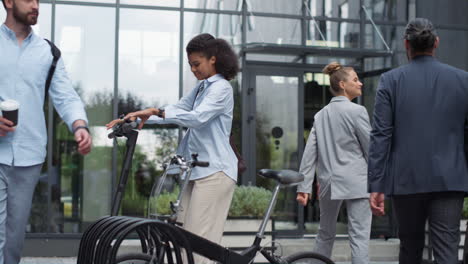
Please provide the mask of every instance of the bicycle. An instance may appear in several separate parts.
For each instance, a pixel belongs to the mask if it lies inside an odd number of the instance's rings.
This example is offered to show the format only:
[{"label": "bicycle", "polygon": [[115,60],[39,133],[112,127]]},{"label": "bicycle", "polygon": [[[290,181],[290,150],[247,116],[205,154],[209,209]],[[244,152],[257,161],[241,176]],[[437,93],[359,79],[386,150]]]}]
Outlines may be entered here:
[{"label": "bicycle", "polygon": [[[176,167],[180,169],[179,177],[184,179],[176,201],[169,204],[172,214],[165,216],[151,211],[148,204],[148,218],[143,218],[116,216],[118,211],[125,187],[138,134],[135,128],[137,123],[129,122],[116,127],[108,138],[127,136],[127,149],[119,182],[112,204],[111,216],[104,217],[95,222],[83,233],[78,254],[78,264],[189,264],[193,264],[193,252],[217,262],[227,264],[251,264],[259,252],[272,264],[297,263],[295,264],[316,263],[333,264],[335,263],[326,257],[311,251],[299,252],[286,257],[277,256],[261,246],[268,220],[272,213],[281,187],[294,185],[304,180],[304,176],[297,172],[289,170],[277,170],[264,169],[257,172],[260,176],[275,180],[277,183],[262,222],[251,246],[241,252],[234,251],[196,235],[179,227],[176,221],[181,199],[185,188],[189,182],[192,169],[196,166],[209,166],[208,162],[198,161],[196,153],[192,155],[192,160],[187,161],[179,156],[173,156],[168,164],[164,165],[164,172],[159,182],[154,184],[151,192],[156,198],[161,193],[163,184],[168,172]],[[141,252],[116,255],[121,244],[132,232],[137,234],[141,244]]]},{"label": "bicycle", "polygon": [[[303,181],[303,175],[299,173],[289,170],[282,170],[278,171],[266,169],[258,171],[259,176],[276,180],[277,184],[257,234],[252,245],[240,253],[231,250],[193,234],[183,229],[180,229],[183,235],[187,238],[193,252],[222,263],[248,264],[253,262],[259,252],[272,264],[295,263],[319,263],[331,264],[335,263],[326,257],[311,251],[303,252],[299,252],[286,257],[276,256],[260,246],[264,235],[267,223],[273,211],[281,186],[290,186]],[[150,218],[164,220],[172,224],[178,225],[176,221],[181,199],[190,178],[192,168],[196,166],[208,166],[209,162],[202,162],[197,160],[197,155],[192,153],[192,161],[185,161],[181,156],[176,156],[172,157],[170,163],[164,166],[165,170],[158,184],[155,184],[152,189],[151,196],[158,197],[161,192],[163,185],[171,166],[177,165],[180,169],[179,176],[185,175],[177,200],[170,203],[171,215],[160,215],[156,212],[152,213],[149,205],[148,208],[148,215]],[[143,253],[135,253],[120,256],[116,259],[122,263],[151,263],[155,256]],[[158,264],[163,262],[153,262]]]}]

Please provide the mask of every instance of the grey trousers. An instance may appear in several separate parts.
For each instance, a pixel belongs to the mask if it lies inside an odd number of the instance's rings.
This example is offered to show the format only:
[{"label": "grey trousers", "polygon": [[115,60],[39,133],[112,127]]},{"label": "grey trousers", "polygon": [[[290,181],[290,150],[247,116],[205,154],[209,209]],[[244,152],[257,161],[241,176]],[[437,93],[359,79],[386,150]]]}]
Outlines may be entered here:
[{"label": "grey trousers", "polygon": [[30,213],[33,194],[40,175],[42,164],[28,167],[14,167],[0,164],[0,264],[18,264],[21,257],[21,252],[23,247],[26,227]]},{"label": "grey trousers", "polygon": [[371,222],[372,216],[368,198],[341,200],[331,200],[330,187],[324,197],[319,200],[320,210],[320,223],[314,251],[330,258],[332,254],[333,245],[335,240],[336,232],[336,224],[339,211],[343,202],[346,204],[348,216],[348,231],[352,257],[352,264],[369,264],[369,255],[368,257]]},{"label": "grey trousers", "polygon": [[429,232],[434,254],[435,263],[440,264],[454,264],[458,263],[458,247],[460,240],[460,221],[464,198],[464,193],[460,192],[441,192],[437,193],[430,193],[393,196],[392,199],[399,227],[398,233],[400,241],[400,245],[399,264],[417,264],[421,263],[425,240],[425,230],[426,220],[429,224]]},{"label": "grey trousers", "polygon": [[[221,241],[225,223],[229,210],[236,183],[223,172],[217,172],[207,177],[190,182],[183,195],[181,203],[182,209],[178,215],[178,221],[183,222],[183,226],[186,230],[219,244]],[[194,260],[196,264],[206,264],[214,262],[198,255],[194,255]]]}]

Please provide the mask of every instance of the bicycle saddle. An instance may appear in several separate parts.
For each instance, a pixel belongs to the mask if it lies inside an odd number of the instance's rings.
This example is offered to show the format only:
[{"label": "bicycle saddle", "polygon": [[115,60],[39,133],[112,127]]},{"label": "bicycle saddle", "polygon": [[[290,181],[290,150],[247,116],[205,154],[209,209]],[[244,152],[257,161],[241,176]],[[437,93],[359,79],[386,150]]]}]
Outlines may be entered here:
[{"label": "bicycle saddle", "polygon": [[290,170],[278,170],[264,169],[259,170],[257,174],[263,177],[273,179],[284,185],[286,185],[298,183],[303,181],[304,179],[304,175],[298,172]]}]

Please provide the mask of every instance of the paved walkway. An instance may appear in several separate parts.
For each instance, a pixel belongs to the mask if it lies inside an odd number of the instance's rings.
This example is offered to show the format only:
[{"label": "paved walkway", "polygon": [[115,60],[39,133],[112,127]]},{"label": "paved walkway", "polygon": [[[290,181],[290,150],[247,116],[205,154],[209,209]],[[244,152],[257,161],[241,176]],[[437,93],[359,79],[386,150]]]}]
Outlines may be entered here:
[{"label": "paved walkway", "polygon": [[21,259],[20,264],[76,264],[76,258],[38,258],[26,257]]},{"label": "paved walkway", "polygon": [[[23,258],[20,263],[21,264],[76,264],[76,258]],[[398,262],[371,262],[368,264],[398,264]],[[336,262],[336,264],[351,264],[351,262]]]}]

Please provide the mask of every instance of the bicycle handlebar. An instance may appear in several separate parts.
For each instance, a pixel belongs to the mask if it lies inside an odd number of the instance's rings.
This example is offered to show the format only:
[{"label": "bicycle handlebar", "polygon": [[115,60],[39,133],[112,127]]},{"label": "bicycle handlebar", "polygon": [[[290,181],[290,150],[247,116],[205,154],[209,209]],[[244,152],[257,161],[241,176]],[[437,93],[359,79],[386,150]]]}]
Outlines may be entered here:
[{"label": "bicycle handlebar", "polygon": [[209,162],[201,161],[193,161],[192,164],[193,167],[197,166],[202,167],[209,167]]},{"label": "bicycle handlebar", "polygon": [[170,161],[170,164],[173,165],[189,165],[192,167],[197,167],[195,166],[204,167],[209,167],[209,162],[205,161],[198,161],[197,156],[198,158],[198,154],[196,153],[194,153],[190,156],[192,156],[192,160],[190,161],[185,161],[185,160],[182,156],[178,155],[173,156]]},{"label": "bicycle handlebar", "polygon": [[137,122],[133,121],[126,120],[125,122],[117,125],[112,128],[113,130],[112,132],[108,134],[108,138],[111,139],[115,138],[116,137],[121,137],[128,133],[137,127]]}]

